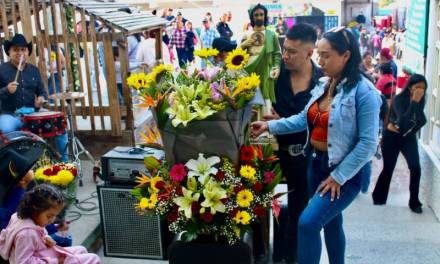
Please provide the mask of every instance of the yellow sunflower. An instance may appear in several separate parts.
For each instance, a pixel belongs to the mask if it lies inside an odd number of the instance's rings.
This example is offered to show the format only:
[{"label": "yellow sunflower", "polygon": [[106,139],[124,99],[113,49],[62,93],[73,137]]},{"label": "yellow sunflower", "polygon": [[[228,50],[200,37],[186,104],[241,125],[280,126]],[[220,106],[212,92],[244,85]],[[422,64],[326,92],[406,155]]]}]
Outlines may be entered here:
[{"label": "yellow sunflower", "polygon": [[241,190],[237,195],[237,202],[240,207],[249,207],[254,198],[253,193],[248,190],[244,189],[246,190]]},{"label": "yellow sunflower", "polygon": [[154,68],[150,74],[151,79],[156,83],[161,80],[158,80],[157,77],[159,76],[164,72],[172,72],[173,70],[173,65],[169,64],[160,64]]},{"label": "yellow sunflower", "polygon": [[235,97],[241,93],[241,92],[249,90],[254,89],[260,85],[260,76],[255,73],[253,73],[249,76],[243,77],[235,81],[236,87],[233,92],[232,96]]},{"label": "yellow sunflower", "polygon": [[153,80],[151,76],[144,73],[134,73],[136,74],[131,74],[130,77],[127,78],[127,84],[131,87],[138,90],[144,88],[148,88],[153,84]]},{"label": "yellow sunflower", "polygon": [[156,194],[152,194],[149,199],[145,197],[141,198],[140,202],[136,205],[137,208],[141,210],[150,209],[154,209],[155,206],[157,202],[157,196]]},{"label": "yellow sunflower", "polygon": [[150,185],[152,189],[155,193],[157,193],[161,190],[156,187],[156,185],[157,183],[162,181],[163,183],[164,181],[162,177],[160,177],[156,176],[151,179],[151,181]]},{"label": "yellow sunflower", "polygon": [[208,48],[210,49],[204,48],[203,49],[197,50],[194,51],[194,55],[199,57],[201,58],[205,58],[205,59],[209,57],[218,55],[219,51],[216,49]]},{"label": "yellow sunflower", "polygon": [[256,180],[255,173],[256,175],[256,171],[253,167],[246,165],[242,165],[240,169],[240,175],[243,177],[252,181]]},{"label": "yellow sunflower", "polygon": [[246,225],[250,223],[251,217],[249,213],[245,211],[239,211],[233,219],[237,224],[241,224]]},{"label": "yellow sunflower", "polygon": [[228,53],[227,57],[225,60],[226,67],[231,70],[239,70],[241,69],[245,66],[249,59],[249,54],[244,50],[240,48],[238,48]]}]

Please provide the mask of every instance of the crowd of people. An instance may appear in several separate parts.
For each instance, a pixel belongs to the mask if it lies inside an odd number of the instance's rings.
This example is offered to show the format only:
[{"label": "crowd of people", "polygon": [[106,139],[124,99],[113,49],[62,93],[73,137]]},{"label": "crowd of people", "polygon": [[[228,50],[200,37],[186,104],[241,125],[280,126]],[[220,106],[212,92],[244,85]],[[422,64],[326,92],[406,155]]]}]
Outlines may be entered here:
[{"label": "crowd of people", "polygon": [[[171,9],[165,9],[162,17],[172,22],[171,26],[162,37],[163,61],[171,64],[176,58],[180,68],[194,61],[194,50],[196,46],[219,49],[219,53],[211,62],[223,67],[227,52],[239,47],[248,50],[251,59],[245,69],[250,72],[257,72],[261,78],[261,88],[266,106],[272,106],[272,113],[264,115],[262,120],[251,123],[251,136],[257,138],[266,131],[276,136],[279,146],[278,154],[289,191],[288,197],[287,250],[277,261],[284,259],[287,263],[319,263],[322,249],[320,232],[323,228],[330,263],[344,263],[346,245],[342,213],[354,200],[360,192],[366,192],[370,183],[372,162],[380,144],[384,165],[372,195],[374,205],[385,205],[398,154],[402,151],[410,170],[410,191],[409,208],[415,213],[422,213],[422,204],[419,199],[419,186],[421,173],[416,134],[427,121],[423,112],[427,82],[423,75],[412,74],[399,94],[397,87],[397,66],[393,58],[402,54],[399,45],[393,44],[393,32],[378,31],[372,36],[362,29],[358,37],[354,31],[344,27],[338,27],[324,33],[319,40],[315,27],[300,23],[288,28],[282,20],[278,21],[276,31],[286,36],[281,50],[276,34],[267,28],[268,14],[265,6],[257,5],[249,11],[250,27],[246,28],[243,40],[239,44],[231,40],[233,33],[229,26],[231,12],[224,13],[215,28],[211,13],[206,13],[200,34],[194,29],[192,24],[179,13],[174,17]],[[29,166],[16,163],[17,167],[24,166],[12,196],[8,197],[0,218],[4,228],[0,235],[0,255],[12,263],[26,263],[32,260],[53,263],[100,263],[99,257],[77,247],[59,247],[48,235],[47,226],[53,223],[63,204],[62,194],[51,186],[41,185],[24,192],[33,174]],[[21,34],[16,34],[12,40],[5,43],[4,48],[11,61],[0,65],[0,130],[8,132],[20,129],[22,125],[15,111],[24,107],[39,109],[47,96],[37,67],[21,61],[32,53],[32,47]],[[156,65],[155,48],[156,33],[148,31],[141,35],[133,35],[128,42],[129,64],[145,66],[147,71]],[[59,151],[65,156],[66,134],[60,136]],[[11,161],[32,158],[10,153]],[[14,79],[18,69],[22,72],[18,80]],[[8,168],[0,168],[2,174]],[[118,56],[116,48],[113,53]]]}]

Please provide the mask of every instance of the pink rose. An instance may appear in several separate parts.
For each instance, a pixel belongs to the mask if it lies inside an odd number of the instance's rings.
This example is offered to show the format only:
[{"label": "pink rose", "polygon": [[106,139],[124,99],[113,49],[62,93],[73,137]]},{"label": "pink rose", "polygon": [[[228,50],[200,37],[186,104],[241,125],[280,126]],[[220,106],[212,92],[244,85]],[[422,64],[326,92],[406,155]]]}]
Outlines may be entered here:
[{"label": "pink rose", "polygon": [[185,168],[184,164],[180,164],[174,164],[169,173],[171,179],[176,182],[180,182],[183,181],[187,174],[186,168]]},{"label": "pink rose", "polygon": [[271,171],[268,171],[264,173],[264,183],[268,184],[269,183],[275,178],[275,174]]}]

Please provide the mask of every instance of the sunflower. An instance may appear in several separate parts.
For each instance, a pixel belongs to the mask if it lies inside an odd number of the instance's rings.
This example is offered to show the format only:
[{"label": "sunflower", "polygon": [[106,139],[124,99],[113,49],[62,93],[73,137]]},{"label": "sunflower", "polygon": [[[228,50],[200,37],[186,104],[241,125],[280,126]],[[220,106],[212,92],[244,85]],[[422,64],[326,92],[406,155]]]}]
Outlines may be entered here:
[{"label": "sunflower", "polygon": [[136,206],[138,209],[143,210],[150,209],[154,209],[155,205],[157,201],[157,196],[156,194],[152,194],[150,197],[150,198],[143,197],[140,201]]},{"label": "sunflower", "polygon": [[148,88],[153,84],[153,80],[150,74],[140,73],[136,74],[131,74],[130,77],[127,78],[127,84],[131,87],[138,90],[144,88]]},{"label": "sunflower", "polygon": [[173,70],[173,65],[169,64],[160,64],[154,68],[150,74],[151,79],[156,83],[161,80],[160,79],[158,80],[159,75],[161,78],[161,74],[165,72],[172,72]]},{"label": "sunflower", "polygon": [[244,91],[248,91],[249,90],[254,89],[260,85],[260,79],[259,75],[253,73],[249,76],[243,77],[235,81],[236,87],[233,92],[232,96],[235,97]]},{"label": "sunflower", "polygon": [[249,59],[249,54],[244,50],[240,48],[238,48],[234,50],[230,52],[229,52],[227,57],[225,60],[226,67],[231,70],[239,70],[243,68],[246,64]]},{"label": "sunflower", "polygon": [[255,178],[256,171],[253,167],[246,165],[242,166],[241,165],[240,171],[240,175],[245,178],[250,180],[253,181],[257,178]]},{"label": "sunflower", "polygon": [[218,55],[219,51],[216,49],[211,48],[207,49],[208,48],[202,48],[204,49],[196,50],[194,51],[194,55],[199,57],[201,58],[205,58],[205,59],[209,57]]},{"label": "sunflower", "polygon": [[239,211],[233,219],[237,224],[241,224],[245,225],[249,224],[250,220],[251,220],[251,216],[248,212],[244,211]]},{"label": "sunflower", "polygon": [[254,199],[253,193],[246,189],[245,190],[241,190],[237,195],[237,202],[240,207],[249,207],[251,203]]},{"label": "sunflower", "polygon": [[151,179],[151,181],[150,185],[154,192],[156,193],[160,191],[160,190],[157,185],[160,182],[164,182],[163,178],[161,177],[156,176]]}]

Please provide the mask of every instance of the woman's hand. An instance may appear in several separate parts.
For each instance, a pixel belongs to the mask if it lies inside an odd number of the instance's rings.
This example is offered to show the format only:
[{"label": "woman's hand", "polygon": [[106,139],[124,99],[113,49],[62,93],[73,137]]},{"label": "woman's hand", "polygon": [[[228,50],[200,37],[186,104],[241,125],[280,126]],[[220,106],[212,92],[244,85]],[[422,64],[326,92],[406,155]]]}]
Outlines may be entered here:
[{"label": "woman's hand", "polygon": [[321,182],[316,191],[317,194],[319,192],[321,197],[323,197],[330,189],[331,193],[331,201],[333,202],[336,196],[337,199],[341,198],[340,197],[340,191],[341,185],[339,185],[331,176],[327,176],[329,177],[325,180]]},{"label": "woman's hand", "polygon": [[258,137],[258,136],[267,131],[268,131],[268,126],[267,122],[263,121],[257,121],[252,123],[251,124],[251,137],[254,138]]}]

